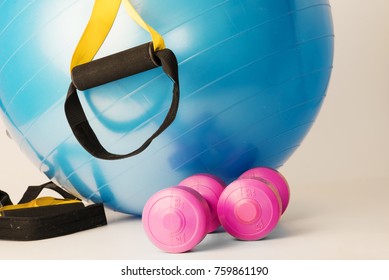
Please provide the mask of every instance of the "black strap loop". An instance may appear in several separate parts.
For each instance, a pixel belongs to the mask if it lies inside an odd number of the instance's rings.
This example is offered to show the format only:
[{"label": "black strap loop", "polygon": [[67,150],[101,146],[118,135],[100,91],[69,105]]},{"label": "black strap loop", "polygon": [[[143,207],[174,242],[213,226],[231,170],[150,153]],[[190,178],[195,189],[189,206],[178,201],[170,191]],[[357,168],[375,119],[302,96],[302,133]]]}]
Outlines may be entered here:
[{"label": "black strap loop", "polygon": [[[65,113],[69,124],[76,138],[86,151],[98,158],[108,160],[115,160],[122,159],[137,155],[146,149],[151,143],[158,136],[171,125],[175,118],[178,110],[180,96],[177,59],[172,51],[168,49],[164,49],[156,52],[153,52],[152,43],[148,43],[138,47],[75,67],[72,73],[72,82],[70,85],[65,103]],[[168,112],[163,122],[157,130],[137,149],[127,154],[114,154],[107,151],[102,145],[90,125],[83,109],[77,93],[77,88],[83,90],[128,76],[155,68],[158,66],[162,66],[163,71],[169,76],[174,83],[172,101]],[[87,77],[84,82],[83,77]]]},{"label": "black strap loop", "polygon": [[18,204],[28,203],[29,202],[37,198],[41,192],[45,189],[49,189],[54,191],[61,195],[64,199],[80,200],[80,199],[73,195],[67,192],[63,189],[55,184],[51,182],[47,182],[47,183],[41,185],[33,186],[29,186],[23,196],[20,200]]},{"label": "black strap loop", "polygon": [[0,208],[4,206],[13,205],[13,204],[8,194],[5,192],[1,190],[0,191]]}]

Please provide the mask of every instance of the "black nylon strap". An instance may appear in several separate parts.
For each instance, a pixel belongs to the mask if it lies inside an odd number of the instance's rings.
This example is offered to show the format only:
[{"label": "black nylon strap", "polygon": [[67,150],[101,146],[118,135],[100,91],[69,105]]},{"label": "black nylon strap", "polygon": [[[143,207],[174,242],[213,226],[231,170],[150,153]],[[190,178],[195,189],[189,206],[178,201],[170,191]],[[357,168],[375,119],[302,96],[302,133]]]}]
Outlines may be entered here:
[{"label": "black nylon strap", "polygon": [[[166,75],[170,77],[174,84],[172,101],[168,112],[163,122],[157,130],[137,149],[127,154],[114,154],[106,150],[102,145],[90,125],[83,109],[77,93],[77,88],[73,81],[70,85],[65,103],[65,113],[69,124],[76,138],[83,147],[87,151],[92,155],[98,158],[108,160],[116,160],[126,158],[137,155],[146,149],[156,137],[158,137],[164,130],[168,128],[175,119],[178,109],[180,96],[177,59],[172,51],[168,49],[164,49],[159,51],[150,53],[150,56],[153,61],[161,66]],[[149,57],[146,61],[150,61]]]},{"label": "black nylon strap", "polygon": [[67,199],[80,200],[80,199],[67,192],[66,191],[55,184],[51,182],[49,182],[44,184],[36,186],[29,186],[23,196],[20,200],[18,204],[28,203],[29,202],[37,198],[44,188],[45,189],[49,189],[54,191],[61,195],[63,198]]},{"label": "black nylon strap", "polygon": [[4,206],[13,205],[13,204],[8,194],[5,192],[1,190],[0,191],[0,208]]}]

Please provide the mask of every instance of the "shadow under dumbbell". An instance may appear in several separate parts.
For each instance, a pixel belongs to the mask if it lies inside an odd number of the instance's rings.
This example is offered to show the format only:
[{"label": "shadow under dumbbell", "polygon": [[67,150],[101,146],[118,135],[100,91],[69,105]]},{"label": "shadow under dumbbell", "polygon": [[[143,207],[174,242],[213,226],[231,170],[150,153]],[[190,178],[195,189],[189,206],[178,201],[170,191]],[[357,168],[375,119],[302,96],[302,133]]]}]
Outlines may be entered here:
[{"label": "shadow under dumbbell", "polygon": [[240,246],[244,243],[251,243],[256,244],[259,242],[265,242],[269,240],[274,240],[279,239],[286,238],[290,236],[290,232],[286,230],[284,226],[280,226],[267,236],[259,240],[253,241],[241,240],[234,237],[229,234],[221,227],[216,231],[207,235],[203,241],[196,247],[192,250],[186,253],[197,253],[211,251],[224,250],[227,248],[232,248]]},{"label": "shadow under dumbbell", "polygon": [[231,242],[231,236],[222,230],[221,231],[217,230],[217,232],[214,232],[207,235],[202,242],[191,251],[186,253],[190,253],[205,252],[210,251],[225,250],[226,248],[230,248],[235,247],[239,245],[237,242]]},{"label": "shadow under dumbbell", "polygon": [[257,241],[264,240],[272,240],[281,239],[293,236],[293,232],[292,234],[285,226],[281,225],[277,225],[277,227],[269,234],[265,237]]}]

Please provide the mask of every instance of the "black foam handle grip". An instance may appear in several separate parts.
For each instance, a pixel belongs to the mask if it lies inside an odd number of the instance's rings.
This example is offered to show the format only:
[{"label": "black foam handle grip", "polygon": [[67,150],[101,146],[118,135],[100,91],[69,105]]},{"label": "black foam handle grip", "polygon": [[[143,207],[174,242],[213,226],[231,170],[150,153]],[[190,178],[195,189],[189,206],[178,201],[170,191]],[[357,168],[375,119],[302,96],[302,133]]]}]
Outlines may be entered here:
[{"label": "black foam handle grip", "polygon": [[124,51],[83,64],[77,66],[72,69],[72,79],[73,83],[78,90],[86,90],[101,85],[123,78],[155,68],[161,65],[160,60],[155,56],[152,43],[150,42]]}]

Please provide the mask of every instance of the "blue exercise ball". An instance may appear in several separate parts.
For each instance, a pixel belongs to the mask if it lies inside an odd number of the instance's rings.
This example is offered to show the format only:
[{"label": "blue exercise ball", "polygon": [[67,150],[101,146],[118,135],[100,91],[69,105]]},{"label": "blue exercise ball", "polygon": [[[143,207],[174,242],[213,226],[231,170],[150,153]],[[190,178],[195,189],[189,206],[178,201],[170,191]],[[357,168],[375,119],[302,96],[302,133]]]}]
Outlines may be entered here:
[{"label": "blue exercise ball", "polygon": [[[173,124],[165,131],[143,152],[133,157],[114,161],[97,159],[84,150],[73,135],[64,114],[64,103],[70,80],[69,66],[73,52],[89,19],[94,1],[67,0],[11,1],[2,0],[0,6],[0,111],[8,132],[28,158],[50,179],[72,192],[93,202],[104,202],[106,206],[120,212],[140,215],[148,198],[157,191],[176,184],[189,175],[202,172],[216,174],[228,183],[249,168],[262,165],[277,168],[283,165],[298,147],[314,122],[324,100],[332,68],[334,39],[330,5],[328,0],[199,0],[193,1],[171,0],[132,0],[131,2],[147,23],[163,35],[168,48],[174,52],[178,60],[181,91],[179,111]],[[114,153],[127,153],[142,144],[161,124],[170,105],[172,84],[160,67],[152,70],[78,93],[92,127],[105,147]],[[96,57],[103,57],[150,41],[149,35],[130,18],[122,7],[111,31]]]}]

